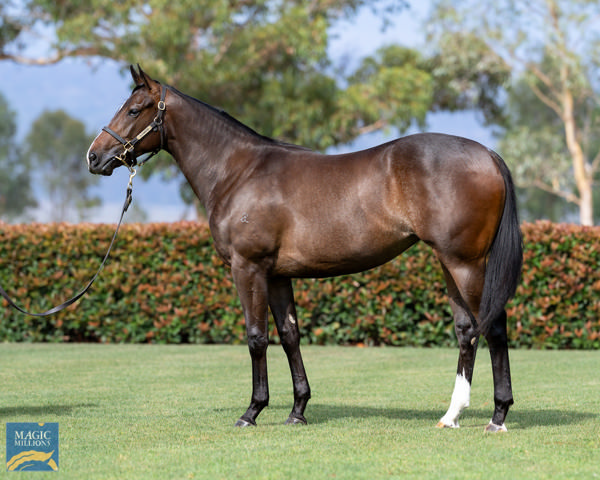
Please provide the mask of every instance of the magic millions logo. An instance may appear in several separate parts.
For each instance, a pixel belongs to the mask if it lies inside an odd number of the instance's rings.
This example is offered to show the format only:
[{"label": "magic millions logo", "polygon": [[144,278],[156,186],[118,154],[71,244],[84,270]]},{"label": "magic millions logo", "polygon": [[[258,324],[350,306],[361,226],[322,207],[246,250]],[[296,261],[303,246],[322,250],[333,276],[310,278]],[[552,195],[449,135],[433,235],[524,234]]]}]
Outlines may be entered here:
[{"label": "magic millions logo", "polygon": [[59,457],[59,428],[58,423],[6,423],[6,449],[7,471],[58,471]]}]

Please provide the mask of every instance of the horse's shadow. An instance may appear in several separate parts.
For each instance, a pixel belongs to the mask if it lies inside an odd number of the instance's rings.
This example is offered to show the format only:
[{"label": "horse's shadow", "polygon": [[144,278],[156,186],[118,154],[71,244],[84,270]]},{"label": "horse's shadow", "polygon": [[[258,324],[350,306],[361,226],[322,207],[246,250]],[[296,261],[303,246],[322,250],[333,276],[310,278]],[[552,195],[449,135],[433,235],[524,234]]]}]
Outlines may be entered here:
[{"label": "horse's shadow", "polygon": [[[309,404],[306,412],[306,416],[310,424],[324,424],[335,420],[372,418],[377,417],[398,421],[425,420],[435,425],[445,412],[437,409],[411,409],[355,406],[341,405]],[[598,418],[600,415],[594,413],[564,409],[531,409],[521,410],[515,408],[510,410],[507,419],[507,424],[510,429],[528,429],[543,426],[554,426],[571,425],[581,423],[591,418]],[[490,420],[493,410],[486,409],[468,408],[461,417],[463,420],[462,424],[474,427],[484,427]],[[284,411],[288,410],[289,406],[273,406]]]},{"label": "horse's shadow", "polygon": [[42,415],[47,416],[65,416],[72,415],[74,411],[79,409],[96,407],[98,405],[92,404],[57,405],[48,404],[50,405],[17,406],[9,407],[0,407],[0,418],[7,418],[24,416],[29,417],[38,417]]},{"label": "horse's shadow", "polygon": [[[333,421],[372,418],[380,417],[394,421],[400,421],[423,420],[435,425],[444,412],[438,409],[411,409],[353,406],[349,405],[309,404],[306,415],[310,424],[325,424]],[[551,409],[533,409],[521,410],[515,408],[510,410],[507,420],[507,424],[510,429],[526,429],[544,426],[555,426],[572,425],[584,422],[591,418],[599,418],[598,414],[582,411]],[[17,406],[0,408],[0,418],[28,417],[51,416],[70,416],[77,410],[98,407],[94,404],[84,404],[64,405],[55,405]],[[465,411],[461,417],[467,427],[483,427],[488,423],[492,413],[491,409],[481,409],[473,408]],[[289,405],[270,405],[268,408],[282,412],[282,419],[289,410]]]}]

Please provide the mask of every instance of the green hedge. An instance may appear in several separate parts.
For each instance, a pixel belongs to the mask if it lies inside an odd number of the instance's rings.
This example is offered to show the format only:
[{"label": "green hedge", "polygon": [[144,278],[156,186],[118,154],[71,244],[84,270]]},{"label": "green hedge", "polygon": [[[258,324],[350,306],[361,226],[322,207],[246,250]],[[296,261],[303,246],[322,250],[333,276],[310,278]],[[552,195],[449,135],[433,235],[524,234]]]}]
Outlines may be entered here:
[{"label": "green hedge", "polygon": [[[0,341],[35,341],[237,343],[245,342],[245,328],[241,309],[230,273],[214,253],[207,226],[186,222],[169,224],[123,225],[111,259],[88,295],[76,305],[52,317],[39,319],[16,313],[2,300],[0,314]],[[456,342],[441,269],[430,249],[422,244],[417,244],[395,260],[377,269],[360,274],[323,280],[296,280],[295,291],[303,341],[318,344],[449,346]],[[508,306],[510,344],[514,347],[541,348],[600,349],[600,228],[584,228],[570,225],[539,222],[523,225],[525,241],[525,262],[523,280],[516,297]],[[96,269],[113,233],[112,225],[92,225],[40,224],[15,226],[0,224],[0,283],[27,309],[41,311],[61,302],[82,288]],[[273,326],[271,341],[279,339]]]}]

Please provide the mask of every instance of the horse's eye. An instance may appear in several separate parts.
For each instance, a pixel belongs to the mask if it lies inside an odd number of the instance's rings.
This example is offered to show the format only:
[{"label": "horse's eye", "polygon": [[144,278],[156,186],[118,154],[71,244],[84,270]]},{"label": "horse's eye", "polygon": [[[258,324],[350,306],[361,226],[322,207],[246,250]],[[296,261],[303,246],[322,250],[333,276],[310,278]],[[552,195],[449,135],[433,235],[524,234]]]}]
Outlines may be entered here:
[{"label": "horse's eye", "polygon": [[132,117],[136,117],[139,116],[140,112],[139,110],[135,109],[131,109],[130,111],[129,109],[128,115]]}]

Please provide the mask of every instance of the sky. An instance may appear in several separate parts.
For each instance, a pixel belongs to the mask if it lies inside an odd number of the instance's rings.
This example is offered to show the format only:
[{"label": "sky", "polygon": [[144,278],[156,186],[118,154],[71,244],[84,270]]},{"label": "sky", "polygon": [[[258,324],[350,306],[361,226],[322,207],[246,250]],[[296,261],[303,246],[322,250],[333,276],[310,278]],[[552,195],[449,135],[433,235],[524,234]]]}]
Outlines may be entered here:
[{"label": "sky", "polygon": [[[84,59],[71,58],[49,66],[26,66],[0,60],[0,91],[7,99],[12,110],[16,112],[19,141],[26,136],[33,121],[45,110],[62,109],[85,124],[88,132],[95,134],[108,123],[118,108],[130,94],[130,77],[122,65],[110,60],[94,60],[93,65]],[[331,29],[330,55],[334,58],[359,59],[374,52],[380,46],[393,43],[415,48],[422,47],[425,43],[423,24],[428,12],[430,0],[421,0],[397,15],[392,26],[382,32],[381,21],[368,8],[362,9],[354,20],[340,22]],[[134,182],[134,208],[125,218],[131,221],[140,219],[134,209],[142,210],[146,221],[165,222],[183,219],[190,211],[180,199],[178,181],[166,183],[155,176],[146,182],[137,176]],[[453,114],[446,113],[431,115],[428,119],[428,130],[468,137],[493,148],[493,139],[490,131],[480,125],[475,115],[469,112]],[[101,177],[94,193],[101,196],[104,204],[88,218],[93,222],[116,223],[123,201],[128,176],[126,169],[119,169],[110,177]],[[340,147],[339,151],[348,151],[366,148],[391,140],[396,136],[393,132],[365,135],[349,145]],[[48,212],[39,208],[34,214],[35,221],[48,221]],[[82,152],[82,168],[87,168],[84,156],[86,152]],[[260,125],[249,126],[260,132]]]}]

